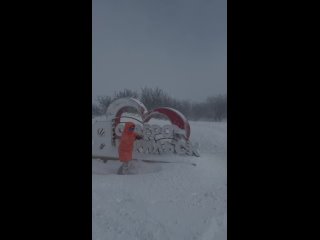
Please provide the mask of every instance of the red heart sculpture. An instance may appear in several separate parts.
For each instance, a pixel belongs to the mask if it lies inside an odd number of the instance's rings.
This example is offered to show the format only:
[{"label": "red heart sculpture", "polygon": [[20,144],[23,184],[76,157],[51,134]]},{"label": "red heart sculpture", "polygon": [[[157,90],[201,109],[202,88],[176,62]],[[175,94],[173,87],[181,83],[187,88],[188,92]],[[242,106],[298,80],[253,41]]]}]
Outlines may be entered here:
[{"label": "red heart sculpture", "polygon": [[181,129],[185,130],[185,134],[186,139],[189,139],[190,135],[190,126],[188,121],[183,114],[176,110],[171,108],[165,107],[162,107],[154,109],[153,110],[149,112],[144,116],[143,121],[144,123],[149,121],[154,115],[160,114],[164,115],[168,117],[171,123],[177,126]]},{"label": "red heart sculpture", "polygon": [[185,131],[185,138],[188,140],[190,136],[191,129],[188,121],[182,113],[172,108],[164,107],[157,108],[152,110],[148,112],[146,108],[143,103],[136,99],[132,98],[123,98],[116,100],[109,105],[107,112],[107,119],[111,120],[115,120],[114,123],[115,128],[120,122],[121,115],[129,109],[134,108],[138,112],[142,119],[142,122],[145,123],[147,122],[156,115],[161,114],[167,117],[170,121],[173,124]]}]

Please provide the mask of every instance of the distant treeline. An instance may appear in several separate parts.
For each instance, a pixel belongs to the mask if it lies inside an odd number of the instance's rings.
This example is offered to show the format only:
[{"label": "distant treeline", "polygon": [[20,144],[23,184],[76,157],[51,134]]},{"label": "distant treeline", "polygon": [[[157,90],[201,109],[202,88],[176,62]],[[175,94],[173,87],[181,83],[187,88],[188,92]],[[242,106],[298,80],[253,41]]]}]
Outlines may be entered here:
[{"label": "distant treeline", "polygon": [[108,107],[111,102],[117,99],[127,97],[132,97],[140,100],[146,107],[149,110],[159,107],[171,107],[179,111],[185,115],[189,120],[199,120],[218,121],[222,121],[227,119],[227,95],[222,95],[212,96],[208,97],[205,101],[201,102],[193,102],[186,100],[178,100],[170,96],[160,88],[148,88],[146,87],[141,89],[140,93],[127,89],[114,93],[113,97],[107,96],[101,96],[97,97],[96,102],[92,104],[92,117],[100,116],[105,114]]}]

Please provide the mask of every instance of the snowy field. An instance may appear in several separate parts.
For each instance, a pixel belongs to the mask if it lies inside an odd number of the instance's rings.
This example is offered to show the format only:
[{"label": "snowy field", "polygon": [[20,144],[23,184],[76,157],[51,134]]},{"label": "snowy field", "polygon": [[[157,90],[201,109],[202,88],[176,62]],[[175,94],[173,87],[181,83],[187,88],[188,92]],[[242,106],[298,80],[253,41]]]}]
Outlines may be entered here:
[{"label": "snowy field", "polygon": [[184,157],[172,156],[170,160],[176,160],[196,163],[197,166],[179,163],[148,163],[134,161],[136,175],[117,175],[116,172],[121,164],[117,161],[109,161],[105,163],[98,160],[92,160],[92,176],[93,188],[92,197],[93,203],[92,216],[93,240],[227,240],[227,123],[199,122],[190,121],[191,131],[191,141],[200,143],[200,157]]}]

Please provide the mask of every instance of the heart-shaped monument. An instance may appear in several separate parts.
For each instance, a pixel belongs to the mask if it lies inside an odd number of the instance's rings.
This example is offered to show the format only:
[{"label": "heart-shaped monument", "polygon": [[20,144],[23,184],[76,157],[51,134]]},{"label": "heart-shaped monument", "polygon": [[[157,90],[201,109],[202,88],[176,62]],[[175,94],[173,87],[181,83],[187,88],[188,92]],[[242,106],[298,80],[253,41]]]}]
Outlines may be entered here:
[{"label": "heart-shaped monument", "polygon": [[[117,156],[117,148],[119,139],[121,135],[124,123],[130,121],[136,123],[136,131],[143,136],[143,140],[136,141],[135,146],[135,152],[138,154],[157,154],[172,153],[182,155],[190,155],[199,156],[198,144],[192,144],[189,139],[191,132],[190,126],[188,121],[184,115],[175,109],[164,107],[157,108],[150,111],[138,100],[133,98],[121,98],[112,102],[109,106],[106,113],[106,121],[96,121],[93,125],[93,148],[92,153],[94,157],[113,157]],[[161,126],[154,124],[150,125],[149,122],[152,119],[156,119],[160,116],[169,120],[172,124]]]}]

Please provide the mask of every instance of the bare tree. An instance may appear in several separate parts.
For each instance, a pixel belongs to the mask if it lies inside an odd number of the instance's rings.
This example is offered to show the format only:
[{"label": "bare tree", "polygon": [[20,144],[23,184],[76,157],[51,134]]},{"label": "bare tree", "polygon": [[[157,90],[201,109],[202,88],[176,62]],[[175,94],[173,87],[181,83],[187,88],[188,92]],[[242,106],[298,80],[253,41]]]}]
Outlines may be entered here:
[{"label": "bare tree", "polygon": [[144,87],[141,90],[140,94],[132,90],[126,89],[114,93],[113,98],[106,96],[97,98],[98,105],[93,104],[92,109],[92,115],[100,115],[105,114],[107,109],[111,102],[117,99],[125,97],[131,97],[139,99],[147,108],[149,110],[160,107],[170,107],[175,109],[179,111],[186,116],[189,120],[208,120],[221,121],[227,118],[227,95],[221,95],[208,97],[206,101],[200,102],[192,102],[185,100],[178,100],[172,97],[161,89],[157,87],[153,88]]},{"label": "bare tree", "polygon": [[210,112],[209,118],[218,121],[220,121],[227,118],[227,96],[225,95],[221,95],[217,96],[209,97],[207,100],[208,107],[208,111]]},{"label": "bare tree", "polygon": [[95,104],[92,104],[92,116],[94,117],[102,115],[102,113],[101,108],[98,108],[100,107]]},{"label": "bare tree", "polygon": [[96,100],[98,103],[98,107],[100,110],[101,114],[105,114],[107,110],[107,109],[112,101],[111,97],[107,96],[98,96]]},{"label": "bare tree", "polygon": [[167,106],[168,102],[169,104],[171,99],[170,99],[169,95],[159,88],[158,87],[153,89],[145,87],[141,89],[140,99],[145,105],[148,109],[153,109],[159,107]]},{"label": "bare tree", "polygon": [[113,100],[119,99],[120,98],[124,98],[128,97],[137,98],[139,97],[139,94],[136,92],[132,90],[126,89],[124,89],[124,90],[116,92],[114,94]]}]

